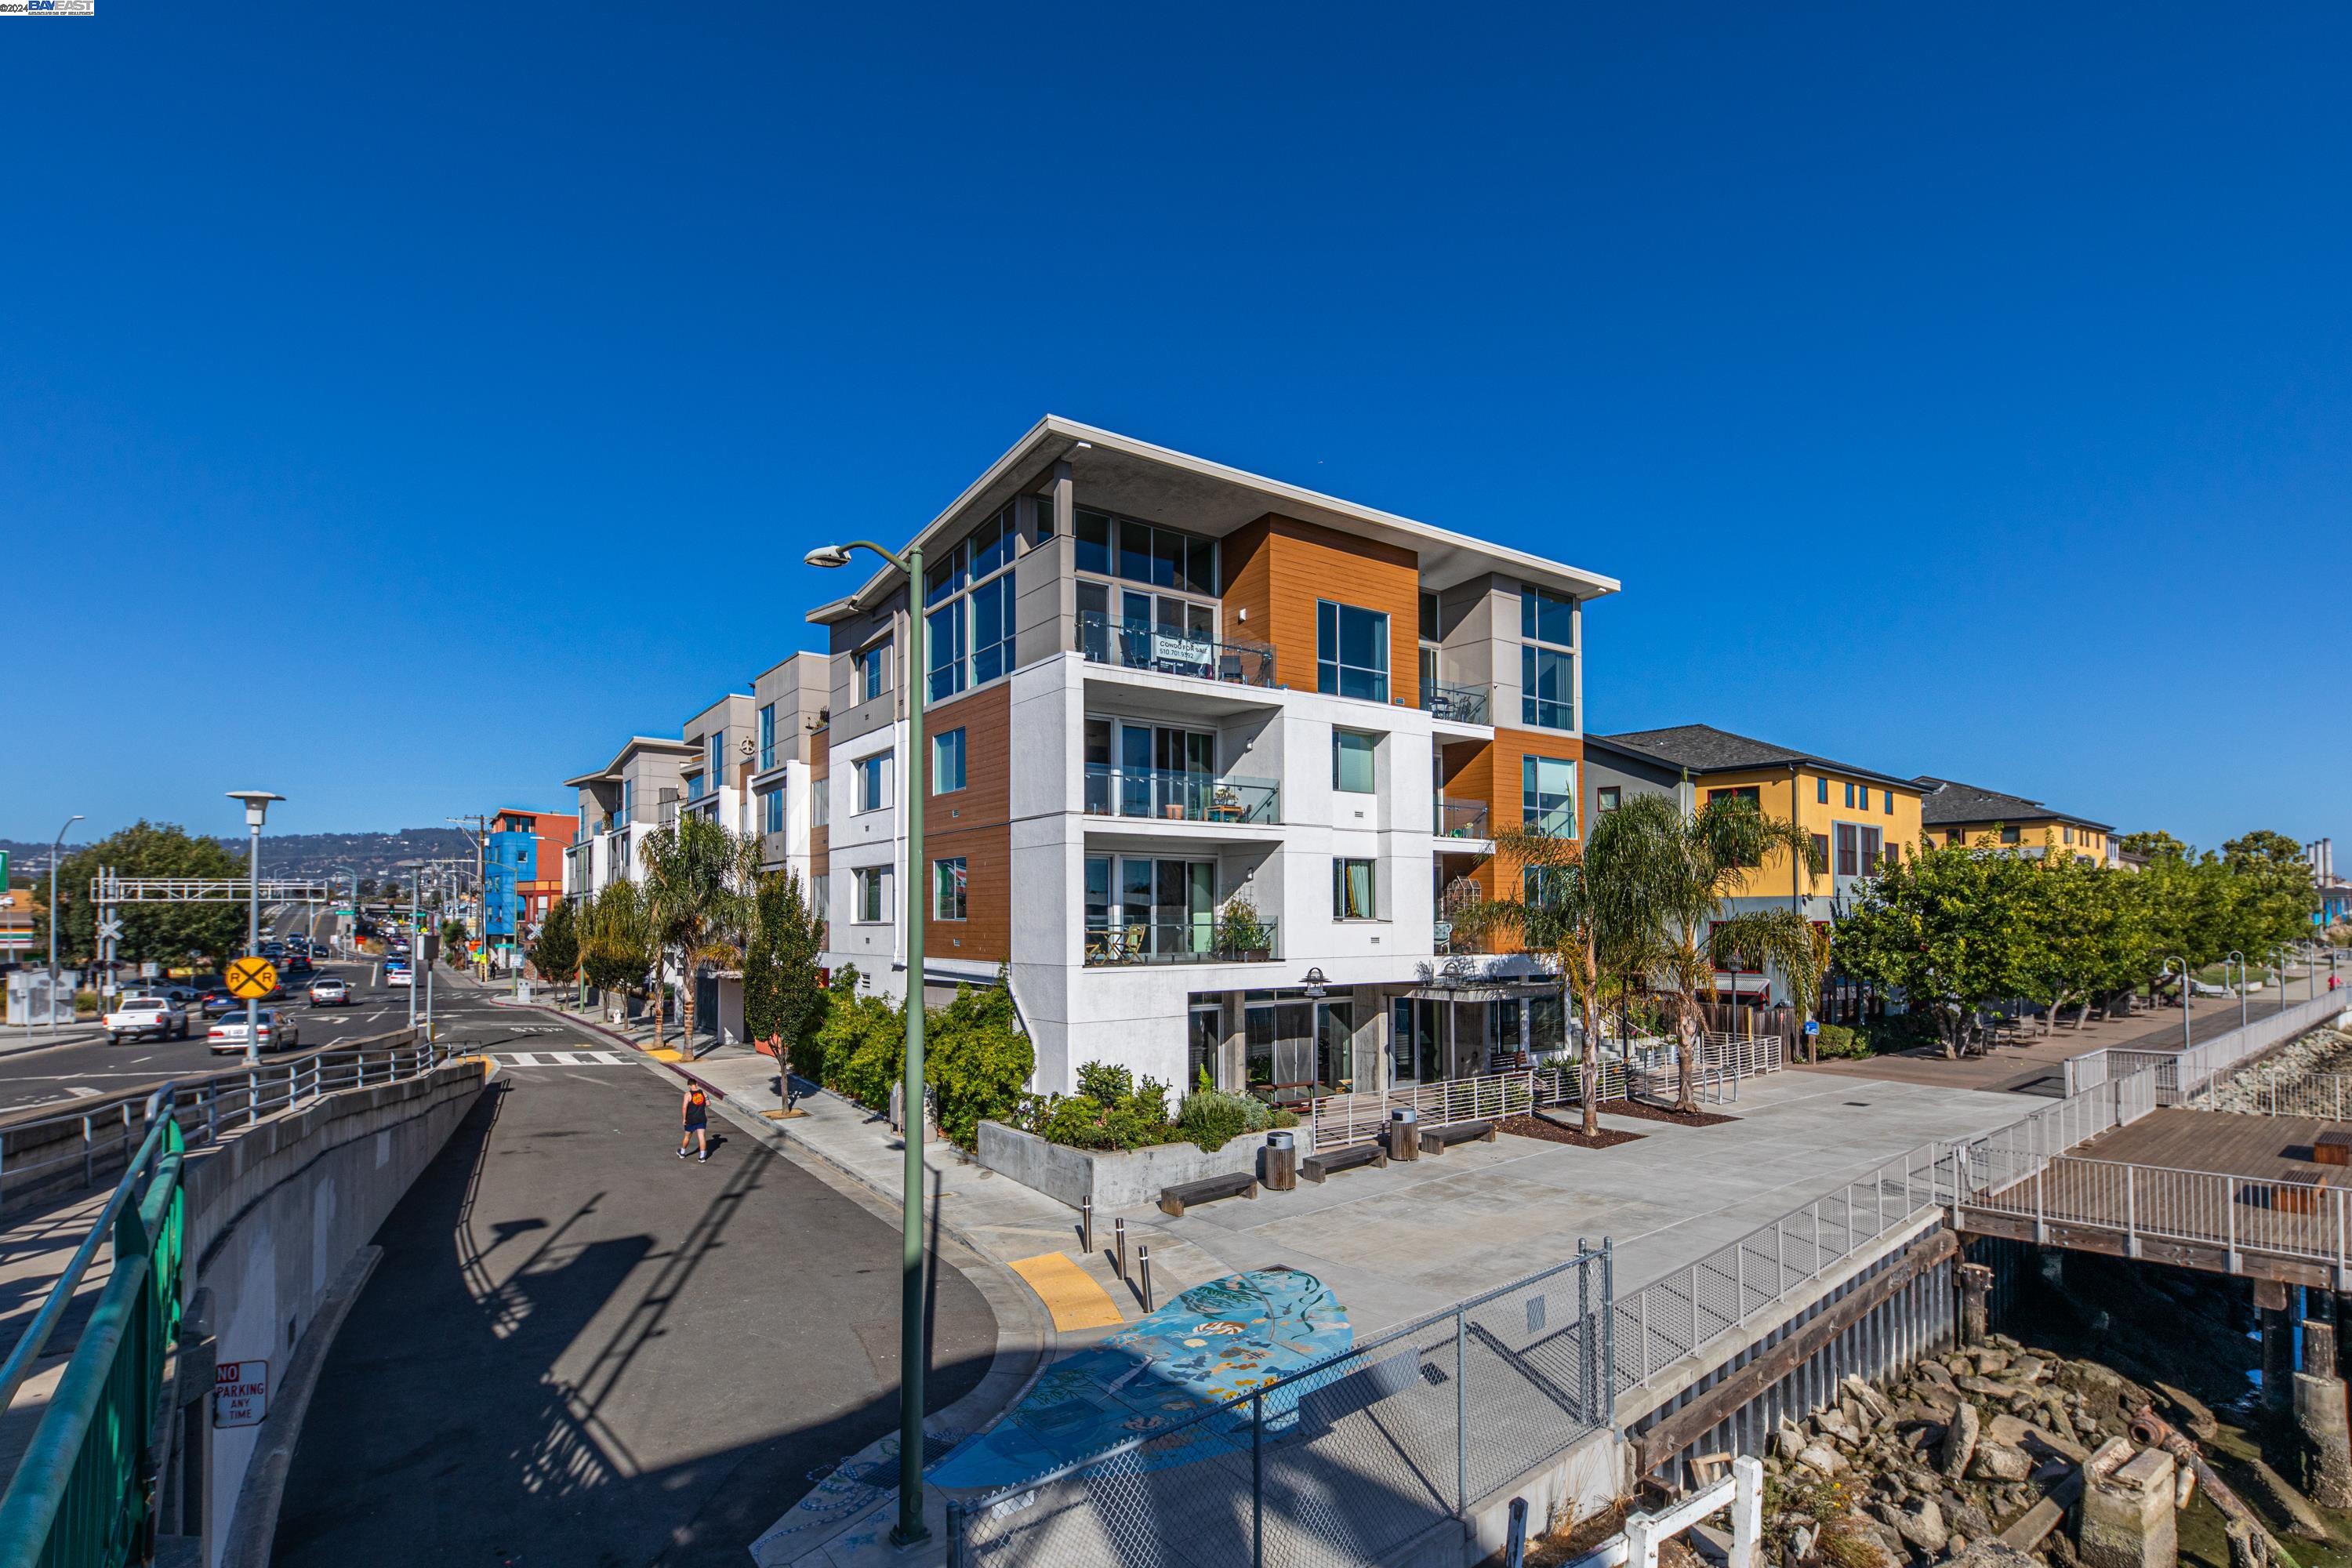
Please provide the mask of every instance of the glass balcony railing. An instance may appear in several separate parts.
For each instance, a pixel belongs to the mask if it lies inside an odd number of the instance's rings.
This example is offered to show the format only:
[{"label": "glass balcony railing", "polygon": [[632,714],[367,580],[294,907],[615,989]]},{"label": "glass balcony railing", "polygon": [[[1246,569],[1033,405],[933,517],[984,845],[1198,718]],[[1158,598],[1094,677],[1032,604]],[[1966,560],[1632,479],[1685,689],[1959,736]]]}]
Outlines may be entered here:
[{"label": "glass balcony railing", "polygon": [[1275,685],[1275,648],[1263,643],[1213,639],[1193,635],[1180,628],[1115,621],[1100,612],[1083,612],[1076,617],[1073,646],[1090,661],[1234,684],[1265,687]]},{"label": "glass balcony railing", "polygon": [[1450,802],[1440,799],[1435,804],[1433,832],[1441,838],[1483,839],[1491,836],[1488,825],[1489,808],[1485,802]]},{"label": "glass balcony railing", "polygon": [[1481,686],[1457,686],[1424,679],[1421,683],[1420,707],[1438,718],[1464,723],[1485,725],[1492,722],[1490,689]]},{"label": "glass balcony railing", "polygon": [[1281,958],[1276,920],[1262,919],[1242,927],[1206,915],[1189,919],[1139,921],[1121,925],[1090,926],[1086,931],[1085,963],[1089,966],[1158,963],[1196,963],[1275,962]]},{"label": "glass balcony railing", "polygon": [[1088,763],[1086,770],[1084,808],[1090,815],[1176,821],[1240,824],[1279,823],[1279,787],[1272,781],[1226,777],[1176,770],[1120,768],[1109,764]]}]

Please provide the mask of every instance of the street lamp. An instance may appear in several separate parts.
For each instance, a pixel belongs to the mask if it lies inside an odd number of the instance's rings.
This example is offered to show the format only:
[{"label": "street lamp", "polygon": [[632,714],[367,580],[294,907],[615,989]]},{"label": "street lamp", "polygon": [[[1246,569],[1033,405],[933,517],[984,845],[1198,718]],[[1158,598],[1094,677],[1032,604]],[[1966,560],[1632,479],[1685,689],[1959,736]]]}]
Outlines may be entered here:
[{"label": "street lamp", "polygon": [[902,1222],[901,1364],[898,1520],[890,1537],[900,1547],[925,1540],[922,1495],[924,1387],[925,1373],[922,1209],[924,1192],[924,912],[921,906],[925,764],[923,747],[925,627],[921,606],[923,568],[920,543],[909,544],[903,556],[863,540],[816,547],[806,553],[804,562],[813,567],[837,568],[848,564],[856,549],[868,549],[907,574],[908,646],[904,666],[908,704],[908,744],[905,767],[907,848],[901,907],[907,910],[908,1002],[905,1010]]},{"label": "street lamp", "polygon": [[2162,977],[2170,973],[2175,966],[2179,967],[2182,982],[2182,1002],[2184,1034],[2184,1050],[2190,1048],[2191,1042],[2190,1034],[2191,1027],[2189,1007],[2189,970],[2183,958],[2169,957],[2163,960],[2159,972],[2159,984]]},{"label": "street lamp", "polygon": [[[243,802],[249,832],[248,868],[249,882],[247,956],[257,956],[259,949],[258,917],[258,867],[260,837],[268,804],[286,797],[268,791],[226,791],[228,797]],[[248,1067],[258,1066],[258,999],[248,998],[247,1005],[247,1033],[246,1057]]]},{"label": "street lamp", "polygon": [[48,931],[48,1020],[52,1032],[56,1027],[56,994],[58,984],[57,933],[58,917],[58,872],[63,837],[73,823],[86,819],[81,814],[75,814],[62,825],[54,841],[49,862],[50,889],[47,917]]},{"label": "street lamp", "polygon": [[2246,962],[2241,951],[2232,950],[2224,960],[2225,971],[2225,984],[2229,965],[2235,964],[2238,972],[2238,992],[2241,1002],[2241,1027],[2242,1031],[2247,1026],[2248,1017]]}]

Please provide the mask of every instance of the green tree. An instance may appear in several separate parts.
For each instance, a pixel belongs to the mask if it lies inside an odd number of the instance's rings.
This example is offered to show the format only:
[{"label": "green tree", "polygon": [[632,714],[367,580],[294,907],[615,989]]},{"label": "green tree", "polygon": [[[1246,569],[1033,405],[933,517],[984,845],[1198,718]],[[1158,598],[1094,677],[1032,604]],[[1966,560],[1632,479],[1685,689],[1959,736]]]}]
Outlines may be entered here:
[{"label": "green tree", "polygon": [[[243,878],[247,865],[212,839],[192,836],[176,825],[142,821],[60,860],[57,876],[59,960],[83,964],[96,958],[96,909],[89,889],[101,865],[126,878]],[[219,968],[245,944],[249,912],[242,898],[232,903],[126,903],[116,908],[124,931],[115,948],[119,961],[178,964],[196,961],[204,967]],[[34,925],[37,949],[46,954],[49,914],[43,910]],[[47,900],[47,877],[37,879],[38,898]]]},{"label": "green tree", "polygon": [[[998,984],[981,988],[961,984],[950,1005],[928,1013],[926,1023],[926,1075],[936,1100],[940,1131],[961,1148],[973,1149],[980,1120],[1005,1120],[1020,1101],[1034,1069],[1032,1043],[1020,1032],[1009,988],[1001,978]],[[1160,1089],[1159,1136],[1166,1131],[1165,1089]],[[1158,1089],[1147,1079],[1142,1093]]]},{"label": "green tree", "polygon": [[2028,858],[1990,847],[1927,844],[1906,862],[1881,869],[1836,923],[1834,938],[1840,963],[1848,973],[1901,992],[1909,1006],[1930,1016],[1948,1059],[1977,1048],[1979,1011],[1989,1003],[2023,993],[2017,932],[2032,921],[2028,879],[2039,874]]},{"label": "green tree", "polygon": [[439,922],[438,931],[443,959],[453,970],[465,967],[468,935],[467,925],[462,920],[447,917]]},{"label": "green tree", "polygon": [[[704,964],[740,959],[741,938],[750,926],[751,888],[756,879],[759,851],[755,838],[735,835],[703,815],[690,812],[646,835],[637,849],[657,958],[674,952],[682,982],[680,1001],[685,1048],[691,1054],[696,1007],[696,981]],[[663,1018],[662,995],[657,976],[656,989],[656,1040],[660,1039]]]},{"label": "green tree", "polygon": [[1610,904],[1609,928],[1625,932],[1632,963],[1664,1002],[1678,1037],[1678,1106],[1695,1111],[1697,1052],[1718,967],[1734,958],[1790,975],[1813,962],[1812,930],[1796,911],[1781,907],[1735,913],[1728,907],[1729,889],[1776,849],[1796,855],[1817,872],[1822,868],[1810,835],[1801,824],[1769,819],[1747,797],[1720,794],[1692,814],[1666,796],[1643,794],[1607,815],[1611,826],[1624,837],[1609,848],[1607,872],[1595,878],[1596,895]]},{"label": "green tree", "polygon": [[612,882],[599,892],[583,923],[581,943],[581,965],[588,983],[602,991],[642,994],[653,960],[653,945],[648,935],[643,901],[635,882],[624,879]]},{"label": "green tree", "polygon": [[821,947],[820,931],[797,875],[786,868],[760,876],[751,907],[751,918],[743,952],[742,969],[746,1031],[754,1041],[774,1041],[779,1071],[780,1098],[789,1109],[791,1064],[798,1043],[822,1021],[827,1002],[816,962]]},{"label": "green tree", "polygon": [[2155,859],[2187,859],[2191,852],[2189,847],[2168,833],[2159,830],[2143,830],[2121,836],[2116,842],[2121,853]]},{"label": "green tree", "polygon": [[572,981],[579,972],[581,957],[580,931],[571,900],[559,900],[550,907],[529,950],[529,961],[541,978],[551,981]]},{"label": "green tree", "polygon": [[2053,1033],[2058,1010],[2071,1002],[2078,1006],[2077,1027],[2095,996],[2137,984],[2147,971],[2152,938],[2144,903],[2129,896],[2125,882],[2132,876],[2074,856],[2049,854],[2028,862],[2040,875],[2022,884],[2026,896],[2024,915],[2017,930],[2015,963],[2022,996],[2043,1009],[2043,1034]]}]

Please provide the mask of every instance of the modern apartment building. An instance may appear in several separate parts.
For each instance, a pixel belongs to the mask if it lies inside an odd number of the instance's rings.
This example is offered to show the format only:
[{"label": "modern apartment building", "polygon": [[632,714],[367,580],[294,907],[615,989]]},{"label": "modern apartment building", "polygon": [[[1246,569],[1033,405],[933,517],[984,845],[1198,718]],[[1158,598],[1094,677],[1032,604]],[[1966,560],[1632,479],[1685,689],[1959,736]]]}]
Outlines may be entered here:
[{"label": "modern apartment building", "polygon": [[579,816],[517,808],[501,808],[492,816],[483,850],[485,886],[484,910],[486,940],[493,947],[519,946],[565,889],[563,859],[578,835]]},{"label": "modern apartment building", "polygon": [[610,881],[636,876],[635,846],[660,822],[675,817],[685,794],[684,768],[705,756],[703,749],[677,738],[631,736],[604,768],[564,781],[566,787],[577,791],[579,832],[566,854],[563,889],[567,897],[591,898]]},{"label": "modern apartment building", "polygon": [[[889,569],[809,615],[830,637],[824,726],[810,735],[809,867],[829,918],[826,959],[902,994],[908,920],[925,921],[928,973],[935,987],[1005,973],[1038,1054],[1037,1089],[1067,1091],[1081,1063],[1111,1060],[1170,1083],[1367,1089],[1474,1072],[1562,1031],[1559,982],[1525,955],[1454,953],[1439,916],[1444,887],[1464,877],[1492,887],[1494,826],[1533,819],[1567,836],[1579,832],[1584,604],[1618,587],[1599,574],[1110,433],[1047,417],[915,535],[926,563],[919,584]],[[904,769],[913,765],[926,788],[925,863],[917,888],[902,888]],[[921,680],[927,703],[922,756],[907,756],[908,683]],[[924,616],[928,655],[916,671],[902,658],[912,614]],[[796,670],[797,713],[807,715],[811,689]]]},{"label": "modern apartment building", "polygon": [[789,868],[800,877],[821,908],[818,857],[827,815],[826,751],[835,661],[825,654],[802,651],[757,676],[753,685],[753,767],[748,778],[749,819],[747,830],[759,836],[763,868]]},{"label": "modern apartment building", "polygon": [[682,730],[683,739],[695,752],[679,771],[686,794],[680,811],[701,816],[736,834],[751,833],[751,780],[757,769],[754,697],[747,693],[730,693],[688,721]]},{"label": "modern apartment building", "polygon": [[2117,857],[2112,826],[2059,811],[2039,801],[1924,774],[1915,781],[1923,793],[1922,817],[1928,834],[1944,845],[1983,844],[2014,847],[2029,856],[2055,853],[2112,865]]},{"label": "modern apartment building", "polygon": [[[1591,809],[1604,814],[1635,793],[1668,794],[1686,811],[1695,811],[1720,795],[1745,795],[1769,819],[1801,823],[1826,869],[1817,874],[1792,854],[1775,852],[1740,879],[1725,902],[1732,914],[1767,907],[1790,908],[1809,921],[1825,925],[1857,882],[1874,874],[1882,864],[1916,854],[1922,840],[1922,791],[1918,782],[1699,724],[1587,738],[1586,748]],[[1717,977],[1722,994],[1759,1003],[1786,999],[1775,975],[1725,970]],[[1824,1016],[1839,1019],[1857,998],[1831,996]]]}]

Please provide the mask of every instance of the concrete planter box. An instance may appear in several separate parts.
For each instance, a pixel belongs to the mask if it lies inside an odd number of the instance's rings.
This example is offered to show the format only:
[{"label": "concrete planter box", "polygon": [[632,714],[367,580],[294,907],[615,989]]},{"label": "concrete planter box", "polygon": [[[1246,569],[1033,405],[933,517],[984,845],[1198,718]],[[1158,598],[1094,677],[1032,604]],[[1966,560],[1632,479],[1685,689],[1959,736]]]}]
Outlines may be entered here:
[{"label": "concrete planter box", "polygon": [[1164,1187],[1199,1179],[1255,1170],[1265,1133],[1244,1133],[1212,1153],[1190,1142],[1165,1144],[1130,1151],[1087,1151],[1063,1146],[996,1122],[982,1120],[978,1126],[977,1153],[980,1163],[1075,1208],[1090,1197],[1097,1214],[1154,1205]]}]

